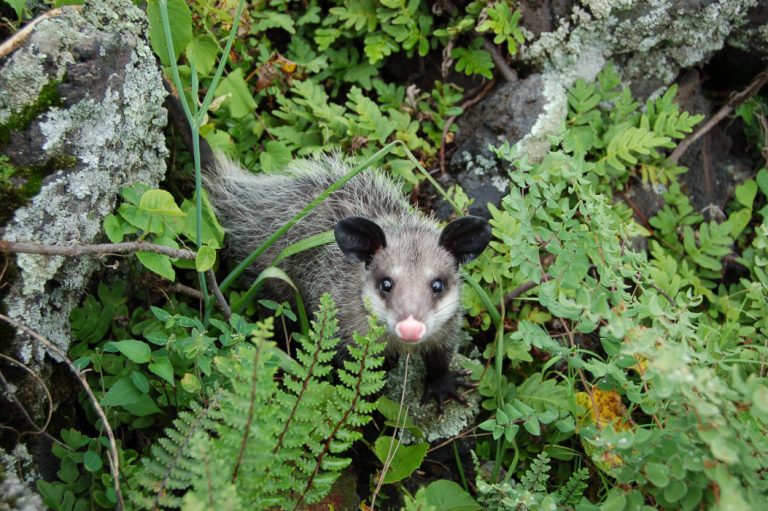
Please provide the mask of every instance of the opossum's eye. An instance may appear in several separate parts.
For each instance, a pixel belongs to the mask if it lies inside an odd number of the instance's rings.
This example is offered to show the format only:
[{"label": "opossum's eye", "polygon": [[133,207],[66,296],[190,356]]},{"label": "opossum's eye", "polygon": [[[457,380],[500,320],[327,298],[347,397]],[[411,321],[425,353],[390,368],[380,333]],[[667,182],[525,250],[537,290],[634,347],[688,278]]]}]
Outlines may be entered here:
[{"label": "opossum's eye", "polygon": [[440,278],[433,280],[431,286],[433,293],[438,294],[443,292],[445,287],[443,282]]},{"label": "opossum's eye", "polygon": [[379,287],[380,291],[384,293],[388,293],[393,289],[394,285],[394,283],[391,278],[387,277],[381,279],[379,283]]}]

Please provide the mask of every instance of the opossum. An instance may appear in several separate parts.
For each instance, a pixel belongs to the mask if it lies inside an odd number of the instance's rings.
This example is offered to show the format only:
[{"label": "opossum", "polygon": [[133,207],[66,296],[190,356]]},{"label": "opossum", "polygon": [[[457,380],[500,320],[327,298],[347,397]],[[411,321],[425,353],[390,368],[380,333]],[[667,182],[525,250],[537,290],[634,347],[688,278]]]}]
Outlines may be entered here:
[{"label": "opossum", "polygon": [[[459,265],[477,257],[491,239],[490,225],[484,218],[468,216],[454,220],[441,230],[434,219],[419,212],[406,201],[397,183],[378,170],[367,169],[348,182],[297,224],[254,263],[253,272],[260,272],[288,245],[312,235],[333,229],[336,242],[293,255],[279,264],[297,286],[311,309],[317,308],[321,295],[329,291],[337,305],[341,339],[350,342],[353,332],[364,332],[368,326],[366,300],[386,330],[387,351],[392,355],[410,351],[423,356],[426,368],[424,401],[433,398],[441,411],[445,399],[452,398],[464,403],[458,388],[472,386],[463,379],[466,374],[449,370],[449,364],[459,337],[463,313],[460,301]],[[327,187],[351,170],[348,163],[336,154],[323,157],[293,161],[283,172],[255,174],[220,156],[203,178],[213,206],[228,235],[229,256],[239,262]],[[277,285],[271,289],[282,299],[289,299],[288,288]]]}]

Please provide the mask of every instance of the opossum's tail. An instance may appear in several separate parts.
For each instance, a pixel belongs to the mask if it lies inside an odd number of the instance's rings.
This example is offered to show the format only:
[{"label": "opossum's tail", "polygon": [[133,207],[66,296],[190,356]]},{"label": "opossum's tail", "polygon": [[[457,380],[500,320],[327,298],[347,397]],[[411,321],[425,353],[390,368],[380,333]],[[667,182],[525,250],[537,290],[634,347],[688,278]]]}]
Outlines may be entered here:
[{"label": "opossum's tail", "polygon": [[[193,149],[191,130],[181,103],[174,88],[168,80],[164,78],[163,82],[168,94],[165,101],[165,106],[168,111],[169,119],[173,126],[181,135],[187,148],[191,153]],[[199,137],[199,145],[201,161],[201,167],[203,170],[216,167],[217,161],[215,153],[211,147],[203,137]]]}]

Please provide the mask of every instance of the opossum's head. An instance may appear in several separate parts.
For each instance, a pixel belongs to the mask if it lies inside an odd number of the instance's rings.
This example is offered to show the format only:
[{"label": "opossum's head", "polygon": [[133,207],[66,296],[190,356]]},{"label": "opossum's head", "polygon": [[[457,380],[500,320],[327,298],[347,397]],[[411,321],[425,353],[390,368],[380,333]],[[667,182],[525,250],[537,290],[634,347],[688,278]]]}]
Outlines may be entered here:
[{"label": "opossum's head", "polygon": [[468,216],[452,221],[441,232],[428,224],[401,225],[385,230],[375,222],[362,217],[348,217],[338,222],[334,229],[337,244],[345,255],[365,264],[362,296],[369,299],[380,321],[386,324],[391,334],[404,343],[414,345],[433,339],[432,335],[439,334],[448,321],[455,321],[460,311],[460,282],[458,266],[477,257],[490,241],[491,231],[487,220],[478,217]]}]

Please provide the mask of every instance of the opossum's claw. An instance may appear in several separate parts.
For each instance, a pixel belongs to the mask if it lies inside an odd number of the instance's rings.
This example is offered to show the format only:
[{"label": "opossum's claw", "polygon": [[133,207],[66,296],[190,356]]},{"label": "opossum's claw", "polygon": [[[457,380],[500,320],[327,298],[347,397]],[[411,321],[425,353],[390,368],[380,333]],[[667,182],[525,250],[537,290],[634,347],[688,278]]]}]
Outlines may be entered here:
[{"label": "opossum's claw", "polygon": [[477,385],[464,379],[471,373],[468,371],[446,371],[444,374],[432,380],[425,381],[425,389],[422,398],[422,404],[424,404],[431,398],[435,399],[438,413],[438,415],[442,415],[444,402],[448,400],[452,399],[464,406],[467,406],[467,402],[464,396],[460,393],[460,389],[472,389],[477,387]]}]

